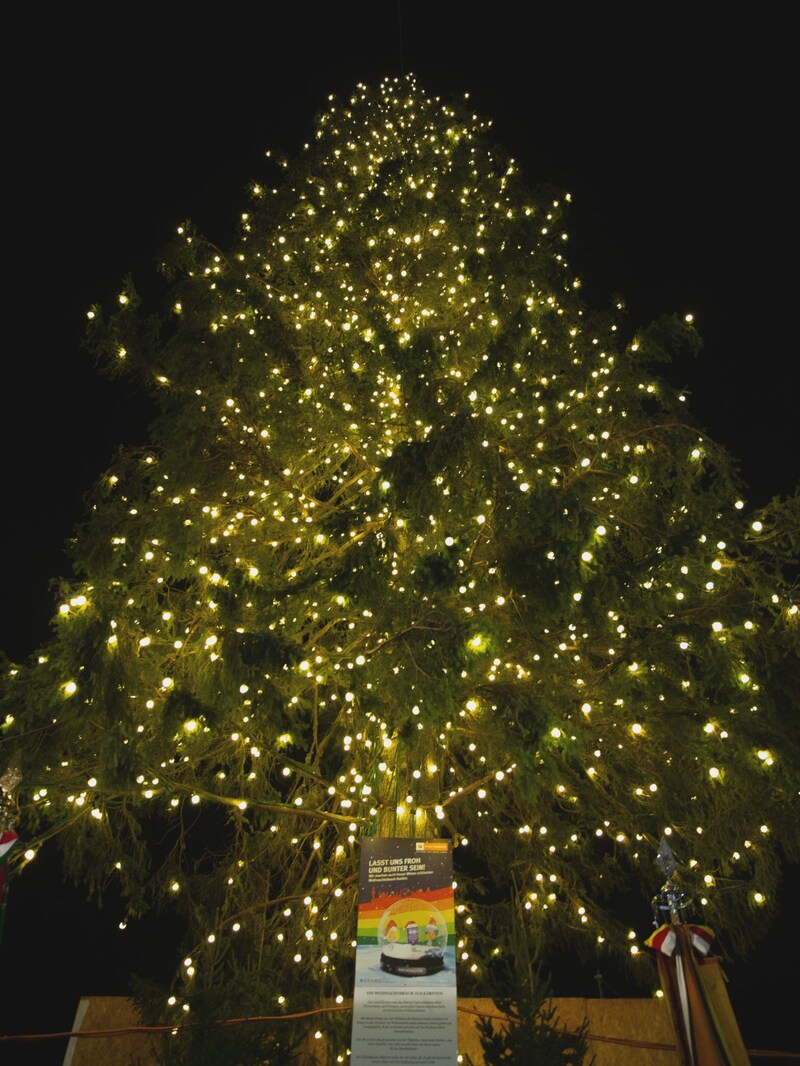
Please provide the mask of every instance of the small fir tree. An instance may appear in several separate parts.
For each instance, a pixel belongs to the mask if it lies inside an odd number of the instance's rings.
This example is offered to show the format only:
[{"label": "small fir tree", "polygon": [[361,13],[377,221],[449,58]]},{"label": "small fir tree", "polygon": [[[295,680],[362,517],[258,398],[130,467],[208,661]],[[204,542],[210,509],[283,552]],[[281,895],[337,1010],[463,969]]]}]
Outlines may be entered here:
[{"label": "small fir tree", "polygon": [[[157,905],[172,905],[186,929],[174,987],[159,993],[160,1015],[169,1022],[242,1016],[241,999],[264,1015],[296,1014],[351,992],[359,842],[365,834],[451,837],[455,847],[461,994],[491,994],[479,930],[493,905],[511,906],[542,950],[629,955],[637,948],[608,906],[621,888],[650,898],[659,886],[654,854],[665,831],[707,919],[743,951],[764,929],[783,857],[798,858],[798,617],[795,603],[798,497],[748,513],[732,459],[694,422],[685,399],[654,368],[697,337],[690,322],[667,318],[642,331],[629,328],[618,306],[600,313],[584,305],[564,251],[563,215],[570,197],[526,188],[514,163],[492,145],[488,122],[428,96],[406,77],[332,103],[278,188],[256,186],[231,248],[214,248],[187,222],[163,260],[168,310],[152,316],[127,283],[113,315],[91,314],[90,342],[110,373],[130,375],[154,391],[159,408],[148,448],[123,450],[97,483],[71,547],[75,578],[62,584],[50,645],[5,671],[3,764],[20,767],[17,830],[29,848],[58,838],[67,868],[93,892],[114,882],[134,917]],[[283,1061],[320,1019],[267,1025],[240,1061]],[[189,1033],[171,1044],[173,1058],[194,1061]],[[348,1036],[340,1025],[335,1053],[344,1057]]]},{"label": "small fir tree", "polygon": [[[495,948],[489,963],[488,975],[495,1005],[504,1019],[482,1013],[476,1024],[480,1042],[482,1066],[572,1066],[592,1066],[595,1057],[590,1055],[587,1019],[573,1032],[560,1018],[553,1000],[550,979],[536,962],[539,951],[524,910],[510,906],[498,905],[492,917],[494,939],[503,943],[503,949]],[[477,1066],[469,1056],[465,1056],[466,1066]]]}]

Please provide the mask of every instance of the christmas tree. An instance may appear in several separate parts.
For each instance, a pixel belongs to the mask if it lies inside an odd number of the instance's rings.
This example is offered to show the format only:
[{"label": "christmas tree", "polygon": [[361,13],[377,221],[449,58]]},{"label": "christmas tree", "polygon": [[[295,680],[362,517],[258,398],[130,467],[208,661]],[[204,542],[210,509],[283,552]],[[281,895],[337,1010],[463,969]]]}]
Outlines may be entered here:
[{"label": "christmas tree", "polygon": [[[491,955],[504,949],[496,908],[520,913],[543,952],[625,957],[635,966],[638,947],[612,903],[622,889],[649,899],[661,884],[654,857],[665,834],[680,863],[682,885],[742,951],[766,928],[782,860],[798,858],[798,722],[797,496],[749,514],[733,460],[693,419],[686,396],[658,369],[699,342],[690,319],[666,317],[644,329],[629,325],[622,306],[586,307],[566,256],[566,193],[527,188],[514,163],[492,141],[490,123],[430,96],[405,77],[330,103],[305,151],[286,163],[277,186],[256,185],[230,248],[215,247],[186,222],[163,257],[166,309],[156,315],[127,282],[114,313],[90,312],[88,341],[107,371],[145,384],[159,406],[148,449],[122,451],[93,489],[71,547],[75,579],[63,585],[50,644],[4,672],[1,764],[14,772],[15,874],[45,841],[60,840],[68,869],[97,894],[109,883],[126,899],[131,921],[154,906],[172,906],[186,933],[174,985],[151,1001],[152,1014],[172,1023],[267,1014],[280,1020],[213,1031],[221,1056],[286,1061],[322,1020],[291,1017],[350,995],[359,847],[363,835],[450,837],[456,852],[460,993],[491,995]],[[330,1014],[335,1053],[344,1061],[347,1025]],[[193,1029],[169,1053],[192,1058]],[[203,1060],[212,1061],[212,1037],[204,1030]]]}]

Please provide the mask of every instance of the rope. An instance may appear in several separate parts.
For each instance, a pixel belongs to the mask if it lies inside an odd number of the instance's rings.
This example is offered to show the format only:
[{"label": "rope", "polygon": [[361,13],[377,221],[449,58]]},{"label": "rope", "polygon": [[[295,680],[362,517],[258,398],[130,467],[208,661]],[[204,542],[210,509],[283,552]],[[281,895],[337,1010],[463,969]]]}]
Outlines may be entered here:
[{"label": "rope", "polygon": [[[99,1030],[87,1030],[56,1032],[36,1034],[18,1034],[0,1035],[0,1045],[7,1042],[22,1042],[57,1039],[118,1037],[123,1036],[169,1034],[194,1028],[202,1028],[204,1023],[184,1023],[179,1025],[133,1026]],[[217,1020],[212,1024],[226,1026],[300,1019],[318,1015],[352,1010],[352,1003],[317,1008],[306,1011],[286,1014],[257,1016]],[[676,1052],[676,1045],[615,1037],[608,1037],[584,1032],[583,1037],[588,1041],[648,1049],[657,1051]],[[750,1058],[771,1058],[800,1061],[800,1052],[788,1052],[760,1049],[746,1050]],[[459,1005],[456,1009],[463,1013],[505,1022],[512,1021],[504,1015]],[[567,1031],[567,1035],[577,1037],[581,1034]]]}]

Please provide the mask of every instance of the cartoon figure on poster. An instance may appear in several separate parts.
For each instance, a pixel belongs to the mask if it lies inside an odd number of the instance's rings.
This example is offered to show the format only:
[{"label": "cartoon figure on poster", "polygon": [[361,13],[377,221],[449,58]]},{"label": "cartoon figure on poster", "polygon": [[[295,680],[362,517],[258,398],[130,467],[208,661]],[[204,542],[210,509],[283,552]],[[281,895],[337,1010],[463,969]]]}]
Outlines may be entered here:
[{"label": "cartoon figure on poster", "polygon": [[[380,951],[380,966],[385,972],[405,977],[427,976],[444,969],[444,955],[447,944],[446,922],[438,909],[429,902],[414,898],[407,898],[395,901],[384,913],[379,924],[377,934]],[[420,943],[420,927],[425,932]]]}]

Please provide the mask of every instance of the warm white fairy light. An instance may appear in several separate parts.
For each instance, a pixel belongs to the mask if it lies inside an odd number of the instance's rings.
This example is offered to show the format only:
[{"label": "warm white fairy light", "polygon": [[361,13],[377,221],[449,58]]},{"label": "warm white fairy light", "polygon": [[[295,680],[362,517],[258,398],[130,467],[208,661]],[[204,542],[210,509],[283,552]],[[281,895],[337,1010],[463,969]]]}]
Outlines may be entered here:
[{"label": "warm white fairy light", "polygon": [[[702,844],[707,792],[725,794],[740,773],[778,774],[773,741],[750,724],[759,683],[758,628],[744,621],[735,593],[743,544],[764,533],[764,522],[736,516],[744,506],[732,493],[698,538],[691,487],[713,457],[710,443],[692,431],[674,440],[641,416],[641,403],[661,404],[661,387],[639,361],[644,337],[625,342],[613,326],[592,328],[573,295],[578,281],[546,240],[560,240],[559,204],[520,204],[512,165],[487,156],[479,123],[465,122],[412,86],[390,81],[324,113],[315,136],[319,165],[292,178],[280,194],[258,186],[234,257],[200,249],[191,227],[180,227],[196,291],[208,301],[204,343],[231,360],[223,381],[166,365],[152,368],[161,389],[190,397],[210,454],[230,456],[207,491],[167,455],[146,454],[135,477],[121,469],[107,480],[121,513],[107,538],[116,569],[108,587],[76,589],[58,611],[65,634],[99,611],[108,661],[134,662],[121,704],[144,753],[168,721],[171,739],[155,766],[138,766],[135,792],[172,821],[222,807],[245,840],[251,820],[275,819],[268,831],[288,866],[304,861],[299,897],[270,942],[285,947],[293,968],[326,986],[352,933],[347,900],[360,832],[450,834],[460,848],[491,834],[515,849],[534,891],[522,904],[533,922],[544,911],[573,916],[598,945],[625,941],[558,872],[607,844],[629,863],[642,836],[672,816],[659,788],[674,722],[697,747],[684,829]],[[438,442],[438,466],[420,501],[405,503],[401,457]],[[232,919],[252,872],[244,851],[227,876],[231,912],[201,936],[209,948],[245,927]],[[86,799],[83,776],[63,791],[71,811],[89,811],[101,835],[116,816],[106,784]],[[731,657],[731,684],[709,712],[697,665],[710,647]],[[720,851],[745,855],[744,831],[761,847],[770,831],[761,821],[730,829],[697,862],[702,874]],[[509,531],[528,528],[550,504],[554,512],[533,544],[504,556]],[[82,663],[70,664],[62,695],[99,702]],[[619,787],[627,801],[611,821],[603,791]],[[293,350],[289,366],[267,323],[279,323]],[[260,204],[279,194],[282,210],[265,228]],[[518,244],[523,267],[509,272],[496,264]],[[186,292],[173,308],[181,327],[194,313]],[[669,501],[658,485],[667,470],[682,486]],[[645,552],[636,538],[650,520],[661,526]],[[773,613],[794,620],[797,608],[779,597]],[[202,977],[201,952],[193,952],[185,977]],[[537,264],[552,255],[553,278],[544,283]],[[461,417],[474,450],[456,439]],[[182,880],[167,876],[167,892],[181,893]],[[207,764],[215,769],[199,780],[190,771]],[[479,969],[465,942],[465,969]],[[139,356],[126,341],[124,363]],[[606,565],[616,585],[603,590]]]}]

